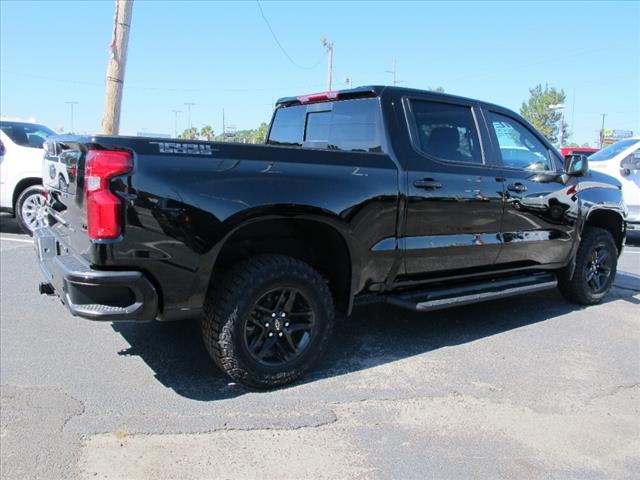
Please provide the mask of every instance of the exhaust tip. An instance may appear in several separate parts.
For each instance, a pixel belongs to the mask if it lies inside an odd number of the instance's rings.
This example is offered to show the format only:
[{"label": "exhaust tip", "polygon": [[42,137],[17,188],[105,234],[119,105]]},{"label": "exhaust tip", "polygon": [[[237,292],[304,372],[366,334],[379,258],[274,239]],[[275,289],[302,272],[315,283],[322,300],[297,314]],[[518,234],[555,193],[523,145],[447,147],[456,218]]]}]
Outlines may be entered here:
[{"label": "exhaust tip", "polygon": [[41,282],[38,287],[40,295],[41,294],[50,295],[54,295],[55,291],[53,287],[50,283]]}]

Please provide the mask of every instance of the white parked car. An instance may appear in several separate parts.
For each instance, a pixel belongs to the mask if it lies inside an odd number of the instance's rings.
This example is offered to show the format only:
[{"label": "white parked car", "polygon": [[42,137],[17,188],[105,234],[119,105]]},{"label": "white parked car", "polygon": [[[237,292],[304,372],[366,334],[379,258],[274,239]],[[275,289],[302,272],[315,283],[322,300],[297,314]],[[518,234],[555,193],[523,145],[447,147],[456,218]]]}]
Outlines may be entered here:
[{"label": "white parked car", "polygon": [[31,234],[34,229],[44,225],[44,212],[45,198],[42,182],[43,144],[47,137],[56,134],[51,129],[35,123],[0,120],[0,210],[14,214],[20,226],[26,233]]},{"label": "white parked car", "polygon": [[640,137],[633,137],[616,142],[589,156],[589,168],[617,178],[622,184],[624,200],[629,210],[627,229],[628,233],[640,234]]}]

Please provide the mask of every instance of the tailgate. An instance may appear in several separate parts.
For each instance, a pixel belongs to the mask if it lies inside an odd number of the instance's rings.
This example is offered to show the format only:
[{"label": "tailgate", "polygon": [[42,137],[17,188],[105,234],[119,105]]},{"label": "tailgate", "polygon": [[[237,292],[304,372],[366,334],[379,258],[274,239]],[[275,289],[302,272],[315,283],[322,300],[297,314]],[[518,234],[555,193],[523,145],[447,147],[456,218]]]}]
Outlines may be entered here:
[{"label": "tailgate", "polygon": [[52,227],[59,239],[74,251],[80,254],[87,253],[91,243],[86,231],[86,216],[84,187],[86,147],[80,140],[74,141],[62,141],[53,136],[45,144],[45,152],[42,175],[45,188],[48,193],[47,205]]}]

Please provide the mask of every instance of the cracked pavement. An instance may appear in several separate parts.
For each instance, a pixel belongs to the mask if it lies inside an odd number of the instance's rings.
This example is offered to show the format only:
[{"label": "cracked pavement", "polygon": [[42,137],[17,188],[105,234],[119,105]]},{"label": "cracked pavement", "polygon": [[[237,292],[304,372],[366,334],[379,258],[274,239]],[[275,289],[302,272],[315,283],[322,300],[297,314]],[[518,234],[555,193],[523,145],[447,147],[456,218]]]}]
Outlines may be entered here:
[{"label": "cracked pavement", "polygon": [[[587,308],[572,307],[554,291],[426,314],[408,312],[383,305],[359,309],[352,319],[339,318],[330,352],[309,376],[291,387],[269,392],[250,392],[227,381],[208,359],[194,323],[95,323],[72,317],[56,299],[36,294],[40,275],[28,237],[18,234],[12,222],[2,215],[0,225],[0,252],[0,384],[0,472],[3,479],[262,478],[556,478],[560,479],[637,478],[640,459],[640,278],[622,275],[604,305]],[[640,247],[628,248],[621,261],[622,269],[640,275]]]}]

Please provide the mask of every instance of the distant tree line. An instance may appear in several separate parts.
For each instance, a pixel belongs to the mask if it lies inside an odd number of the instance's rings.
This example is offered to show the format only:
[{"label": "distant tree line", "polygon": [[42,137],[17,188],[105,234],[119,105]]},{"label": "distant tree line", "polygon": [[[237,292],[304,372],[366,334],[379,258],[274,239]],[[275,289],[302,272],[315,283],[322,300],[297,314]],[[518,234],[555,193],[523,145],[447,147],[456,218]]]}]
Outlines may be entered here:
[{"label": "distant tree line", "polygon": [[260,144],[265,142],[268,126],[267,122],[262,122],[257,129],[253,129],[239,130],[235,132],[233,136],[225,136],[222,132],[216,135],[213,128],[209,125],[203,126],[202,128],[190,127],[177,136],[182,139],[216,141],[226,141],[242,143]]}]

